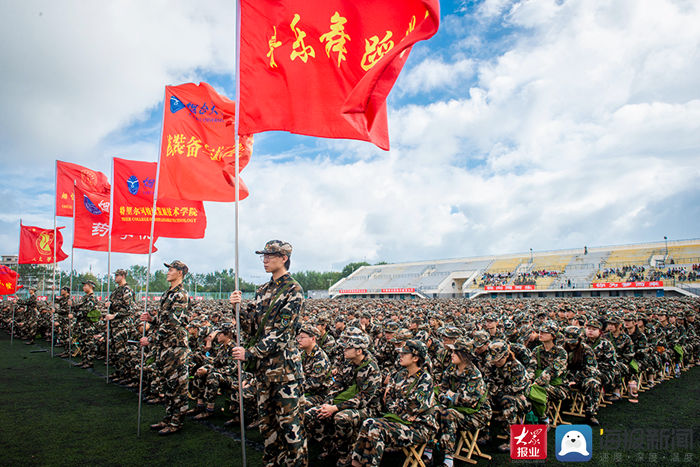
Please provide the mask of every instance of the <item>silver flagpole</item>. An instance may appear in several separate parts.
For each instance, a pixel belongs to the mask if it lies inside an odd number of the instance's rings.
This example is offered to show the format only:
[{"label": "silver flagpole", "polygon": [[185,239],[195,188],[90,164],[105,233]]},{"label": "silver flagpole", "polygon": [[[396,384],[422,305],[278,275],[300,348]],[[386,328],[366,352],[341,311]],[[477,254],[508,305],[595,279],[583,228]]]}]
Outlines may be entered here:
[{"label": "silver flagpole", "polygon": [[[112,187],[110,190],[110,211],[108,233],[108,261],[107,284],[107,297],[112,298],[110,297],[111,275],[111,256],[112,234],[113,206],[113,200],[114,188],[113,184],[114,180],[113,165],[113,159],[112,157],[111,170],[111,175]],[[110,327],[111,321],[106,319],[106,382],[109,383],[109,361],[110,339]],[[107,308],[107,315],[111,311]]]},{"label": "silver flagpole", "polygon": [[[73,205],[73,236],[71,248],[71,264],[69,280],[69,287],[70,291],[69,294],[71,305],[69,308],[69,314],[73,314],[73,303],[72,286],[73,280],[74,258],[74,254],[75,224],[75,191],[76,181],[74,178]],[[69,353],[68,358],[69,366],[73,365],[72,364],[72,355],[71,351],[72,341],[72,324],[74,318],[69,318]]]},{"label": "silver flagpole", "polygon": [[[154,189],[152,210],[151,227],[150,231],[148,261],[146,283],[146,292],[144,306],[144,313],[148,313],[148,299],[151,265],[152,250],[154,241],[154,229],[156,213],[156,209],[159,181],[159,176],[161,165],[161,157],[163,134],[164,129],[163,124],[168,101],[166,103],[167,91],[164,96],[163,105],[163,118],[161,124],[161,136],[159,142],[158,160],[155,185]],[[140,436],[141,411],[142,401],[143,372],[144,360],[144,347],[141,345],[140,364],[139,387],[138,415],[137,417],[137,436]],[[142,333],[142,337],[145,337],[146,327],[147,321],[141,321],[143,326]]]},{"label": "silver flagpole", "polygon": [[[240,0],[236,0],[236,34],[235,79],[236,86],[235,97],[236,104],[234,124],[235,140],[235,248],[234,252],[235,260],[235,290],[239,290],[239,218],[240,184],[239,173],[240,169],[239,160],[239,121],[241,105],[240,100],[240,52],[241,30],[241,5]],[[239,411],[241,438],[241,445],[242,465],[246,467],[246,452],[245,429],[242,378],[242,360],[237,360],[238,379]],[[240,337],[240,302],[235,305],[236,323],[236,343],[239,348],[241,344]]]},{"label": "silver flagpole", "polygon": [[[11,345],[13,345],[14,333],[15,316],[15,312],[17,296],[17,283],[15,289],[15,295],[14,293],[15,299],[12,305],[12,312],[11,333]],[[20,217],[19,241],[18,252],[18,256],[17,271],[19,274],[19,251],[21,251],[21,237],[22,221]],[[18,278],[19,280],[19,275]]]},{"label": "silver flagpole", "polygon": [[56,204],[58,203],[57,188],[57,168],[58,160],[56,160],[55,167],[55,186],[54,193],[55,197],[54,208],[54,245],[53,250],[54,254],[53,263],[53,286],[52,284],[53,292],[52,296],[51,319],[52,322],[51,327],[51,357],[54,358],[54,338],[55,318],[54,314],[55,310],[55,299],[56,287],[55,280],[56,276],[57,248],[57,234],[56,223],[57,211]]}]

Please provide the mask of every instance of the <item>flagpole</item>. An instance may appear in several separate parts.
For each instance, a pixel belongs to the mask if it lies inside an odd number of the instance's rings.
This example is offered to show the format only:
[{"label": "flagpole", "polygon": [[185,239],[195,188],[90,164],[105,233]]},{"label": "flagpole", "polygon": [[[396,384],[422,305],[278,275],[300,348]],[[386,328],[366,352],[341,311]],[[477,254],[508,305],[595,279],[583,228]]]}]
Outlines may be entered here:
[{"label": "flagpole", "polygon": [[[110,189],[110,203],[109,207],[110,211],[108,233],[108,253],[107,290],[107,297],[111,298],[110,294],[111,278],[111,257],[112,235],[113,207],[113,202],[114,188],[112,184],[112,189]],[[111,320],[106,320],[106,376],[106,383],[109,383],[109,360],[110,338],[110,328]],[[111,160],[111,181],[114,182],[113,157]],[[107,314],[111,314],[109,308],[107,310]]]},{"label": "flagpole", "polygon": [[[241,104],[240,101],[240,53],[241,31],[241,4],[240,0],[236,0],[236,34],[235,73],[235,99],[236,103],[234,123],[235,141],[235,244],[234,248],[235,264],[235,290],[239,290],[239,219],[240,183],[239,174],[240,170],[239,157],[239,121]],[[241,445],[242,465],[246,467],[246,452],[245,429],[242,378],[242,360],[237,360],[238,380],[239,411],[241,438]],[[240,348],[240,303],[236,303],[235,307],[236,321],[236,345]]]},{"label": "flagpole", "polygon": [[[163,134],[164,128],[163,124],[167,105],[166,99],[167,95],[167,90],[164,95],[163,106],[163,118],[161,122],[161,134],[159,142],[158,161],[157,165],[156,178],[154,189],[151,221],[148,256],[148,261],[146,283],[146,292],[144,306],[144,314],[148,312],[148,298],[150,278],[152,252],[154,240],[154,229],[156,213],[156,207],[159,183],[159,177],[161,165],[161,157]],[[141,411],[142,401],[143,374],[144,358],[144,346],[141,346],[140,361],[139,390],[138,412],[137,421],[137,436],[140,436]],[[147,321],[142,321],[142,338],[145,337]]]},{"label": "flagpole", "polygon": [[[74,178],[73,203],[73,230],[71,250],[71,263],[69,281],[69,300],[71,301],[70,312],[69,314],[72,314],[72,305],[73,297],[72,293],[73,273],[74,265],[75,221],[76,216],[75,213],[75,188],[77,184]],[[72,326],[73,320],[72,317],[69,321],[69,353],[68,358],[69,366],[73,365],[72,364],[72,355],[71,351],[72,341]]]},{"label": "flagpole", "polygon": [[53,250],[54,254],[53,263],[53,275],[52,284],[53,292],[52,296],[51,319],[52,323],[51,328],[51,357],[54,358],[54,338],[55,318],[54,314],[55,308],[55,299],[56,287],[55,280],[56,276],[57,246],[57,233],[56,224],[57,210],[56,205],[58,201],[57,192],[57,166],[58,160],[55,161],[55,175],[54,179],[55,183],[54,196],[55,194],[54,211],[54,245]]},{"label": "flagpole", "polygon": [[[14,334],[15,314],[16,303],[17,295],[17,282],[15,285],[15,301],[13,301],[12,310],[11,334],[11,345],[13,345]],[[20,217],[19,239],[18,254],[17,272],[19,273],[19,253],[21,250],[21,239],[22,221]],[[19,281],[19,274],[18,279]]]}]

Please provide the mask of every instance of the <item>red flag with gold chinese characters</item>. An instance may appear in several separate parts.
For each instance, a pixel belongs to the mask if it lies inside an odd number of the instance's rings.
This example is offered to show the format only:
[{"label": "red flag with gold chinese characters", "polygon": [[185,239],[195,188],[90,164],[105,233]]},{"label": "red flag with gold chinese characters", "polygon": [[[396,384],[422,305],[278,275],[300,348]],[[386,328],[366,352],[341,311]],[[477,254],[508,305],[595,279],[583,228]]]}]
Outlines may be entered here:
[{"label": "red flag with gold chinese characters", "polygon": [[[49,264],[54,262],[54,229],[44,229],[33,226],[28,226],[20,224],[20,240],[18,262],[20,264]],[[65,227],[58,227],[56,230],[56,262],[64,260],[68,257],[62,250],[63,238],[60,229]]]},{"label": "red flag with gold chinese characters", "polygon": [[[86,192],[75,186],[75,214],[73,246],[75,248],[98,251],[108,251],[110,195],[106,194]],[[112,235],[111,252],[147,254],[149,246],[149,237],[145,235]],[[153,252],[157,251],[154,244]]]},{"label": "red flag with gold chinese characters", "polygon": [[332,138],[344,138],[370,141],[384,150],[389,150],[386,99],[414,44],[436,34],[439,24],[439,0],[241,0],[241,34],[240,73],[241,95],[240,134],[252,134],[270,130],[282,130],[299,134]]},{"label": "red flag with gold chinese characters", "polygon": [[[235,175],[235,135],[234,128],[235,102],[219,95],[212,87],[205,83],[198,84],[187,83],[177,86],[166,86],[166,95],[160,161],[161,166],[158,189],[158,198],[218,201],[235,201],[234,179]],[[251,159],[253,136],[239,136],[239,170],[243,169]],[[248,196],[248,189],[241,180],[239,200]]]},{"label": "red flag with gold chinese characters", "polygon": [[73,192],[74,180],[79,188],[92,192],[101,193],[109,193],[110,185],[107,176],[101,172],[91,170],[77,164],[60,161],[56,161],[57,165],[56,172],[56,216],[73,217]]},{"label": "red flag with gold chinese characters", "polygon": [[[115,209],[112,222],[112,234],[134,234],[149,235],[151,225],[154,189],[157,166],[157,162],[145,162],[114,158],[113,188],[114,192],[113,201]],[[183,238],[204,238],[206,225],[206,217],[202,201],[176,200],[158,197],[154,230],[156,237]]]},{"label": "red flag with gold chinese characters", "polygon": [[15,271],[4,265],[0,267],[0,295],[10,295],[16,293],[17,289],[17,281],[19,274]]}]

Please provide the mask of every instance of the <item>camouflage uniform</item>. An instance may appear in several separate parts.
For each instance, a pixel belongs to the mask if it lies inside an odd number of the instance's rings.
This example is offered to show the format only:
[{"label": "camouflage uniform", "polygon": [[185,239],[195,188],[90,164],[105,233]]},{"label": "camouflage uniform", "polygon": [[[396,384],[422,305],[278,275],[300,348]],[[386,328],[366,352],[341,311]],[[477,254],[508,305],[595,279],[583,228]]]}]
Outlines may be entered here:
[{"label": "camouflage uniform", "polygon": [[111,353],[110,358],[115,369],[115,377],[120,378],[128,375],[129,355],[128,343],[129,325],[133,324],[130,319],[133,313],[132,308],[134,304],[133,291],[128,285],[124,284],[116,288],[110,295],[110,302],[109,313],[116,315],[110,322]]},{"label": "camouflage uniform", "polygon": [[68,341],[71,336],[71,323],[68,317],[70,310],[68,303],[70,299],[70,296],[59,296],[55,298],[56,310],[56,320],[59,325],[57,336],[60,341],[67,349],[68,345]]},{"label": "camouflage uniform", "polygon": [[[503,366],[499,367],[492,365],[489,375],[488,382],[488,390],[492,408],[499,408],[502,412],[502,416],[507,424],[517,424],[520,417],[524,415],[529,409],[530,405],[526,396],[530,383],[524,366],[516,359],[512,359],[507,360]],[[494,342],[491,347],[497,348],[498,342]]]},{"label": "camouflage uniform", "polygon": [[76,320],[76,327],[75,332],[82,354],[82,363],[86,365],[92,365],[96,354],[97,347],[94,339],[96,318],[91,318],[87,315],[92,312],[93,316],[98,305],[94,293],[89,293],[82,296],[78,304],[73,306],[73,314]]},{"label": "camouflage uniform", "polygon": [[241,327],[252,337],[246,346],[246,367],[254,374],[258,384],[258,413],[260,420],[259,429],[265,444],[263,460],[266,465],[305,465],[308,457],[306,439],[303,428],[303,411],[300,403],[303,397],[303,372],[300,353],[295,341],[297,323],[304,304],[303,290],[288,272],[276,280],[272,279],[258,289],[254,300],[241,315]]},{"label": "camouflage uniform", "polygon": [[[346,457],[350,452],[353,443],[363,420],[375,416],[379,413],[380,403],[381,377],[378,365],[371,354],[366,353],[362,362],[358,366],[349,361],[338,371],[326,402],[336,405],[338,411],[330,418],[319,418],[318,414],[321,407],[314,407],[306,411],[306,420],[307,432],[325,448],[328,454],[334,448],[340,457]],[[369,338],[356,328],[348,328],[348,333],[353,337],[347,338],[341,337],[344,345],[350,345],[354,348],[362,348],[365,353],[369,345]],[[350,396],[347,400],[340,400],[341,393]],[[356,391],[354,394],[348,392],[353,386]]]},{"label": "camouflage uniform", "polygon": [[[439,388],[437,415],[439,424],[438,437],[441,448],[446,454],[454,453],[457,434],[459,430],[474,430],[486,427],[492,415],[492,411],[488,399],[487,385],[477,367],[469,362],[464,371],[460,373],[455,365],[450,364],[443,373]],[[472,342],[460,338],[452,348],[468,350],[470,346],[474,347]],[[451,398],[446,394],[447,390],[455,394]]]},{"label": "camouflage uniform", "polygon": [[587,342],[594,352],[600,373],[601,384],[607,393],[613,390],[619,374],[615,349],[611,342],[605,338],[600,337],[594,341],[587,340]]},{"label": "camouflage uniform", "polygon": [[537,362],[537,368],[535,372],[535,376],[534,383],[539,385],[546,389],[548,396],[555,400],[560,400],[566,398],[566,391],[562,384],[566,374],[567,360],[567,353],[561,346],[555,345],[548,351],[541,345],[534,349],[533,354]]},{"label": "camouflage uniform", "polygon": [[24,324],[23,333],[26,338],[33,342],[38,331],[39,323],[39,314],[36,294],[31,293],[26,299],[17,302],[21,305],[25,307],[25,309],[22,320]]},{"label": "camouflage uniform", "polygon": [[[409,376],[408,370],[404,369],[393,376],[388,386],[385,398],[386,414],[381,418],[369,418],[364,421],[353,448],[353,460],[359,462],[363,465],[378,466],[383,455],[385,447],[401,447],[424,443],[430,440],[437,427],[434,409],[434,383],[429,371],[425,368],[421,368],[414,374]],[[421,352],[424,359],[427,355],[427,348],[421,341],[407,341],[406,348],[412,352]],[[413,349],[422,345],[422,351]]]},{"label": "camouflage uniform", "polygon": [[[574,383],[574,386],[580,390],[584,398],[584,410],[587,416],[592,416],[597,413],[599,406],[599,401],[601,390],[600,374],[594,353],[590,346],[582,342],[582,334],[580,329],[574,326],[565,327],[565,338],[567,343],[578,347],[574,347],[568,353],[566,379],[567,383]],[[576,355],[577,351],[581,353],[581,362],[573,362]]]},{"label": "camouflage uniform", "polygon": [[214,403],[220,389],[237,390],[238,384],[238,378],[237,363],[231,356],[231,350],[235,345],[235,341],[231,340],[227,343],[223,344],[214,344],[216,348],[211,362],[202,366],[207,372],[202,376],[195,375],[192,381],[193,391],[193,396],[204,401],[209,404]]},{"label": "camouflage uniform", "polygon": [[305,409],[322,404],[326,398],[332,384],[331,369],[331,365],[327,355],[320,346],[316,344],[309,355],[304,351],[302,351],[302,365],[305,379],[304,384]]},{"label": "camouflage uniform", "polygon": [[190,351],[188,345],[186,325],[187,321],[187,315],[188,295],[181,283],[163,293],[160,299],[160,308],[152,323],[153,327],[153,355],[155,355],[155,366],[157,371],[163,378],[163,391],[165,395],[166,414],[163,421],[173,427],[178,428],[182,426],[184,414],[187,410],[188,368],[187,364]]}]

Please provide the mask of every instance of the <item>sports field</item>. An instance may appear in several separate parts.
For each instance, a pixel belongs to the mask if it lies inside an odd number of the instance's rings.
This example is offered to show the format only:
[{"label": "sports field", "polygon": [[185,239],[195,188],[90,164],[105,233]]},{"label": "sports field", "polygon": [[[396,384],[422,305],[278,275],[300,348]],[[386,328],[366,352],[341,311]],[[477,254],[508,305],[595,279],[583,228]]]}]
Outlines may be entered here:
[{"label": "sports field", "polygon": [[[228,416],[220,412],[206,424],[188,420],[182,433],[163,438],[148,429],[148,425],[161,419],[164,412],[163,406],[142,405],[141,436],[137,438],[137,393],[105,382],[103,364],[90,371],[70,367],[66,360],[51,357],[46,352],[31,352],[48,346],[46,342],[28,347],[17,339],[11,347],[9,336],[0,332],[0,465],[57,465],[66,466],[89,465],[241,465],[239,434],[237,430],[224,431],[221,427]],[[593,431],[593,460],[587,465],[700,465],[700,367],[694,367],[680,376],[641,394],[639,405],[624,401],[600,410],[599,419],[604,430],[602,439],[598,428]],[[260,437],[255,430],[246,432],[250,443],[247,449],[248,465],[261,465]],[[511,462],[508,454],[493,455],[493,461],[480,460],[478,465],[505,465]],[[547,465],[556,464],[553,429],[549,434]],[[403,457],[397,454],[386,455],[382,465],[402,465]],[[313,459],[318,450],[312,444],[310,466],[321,465]]]}]

